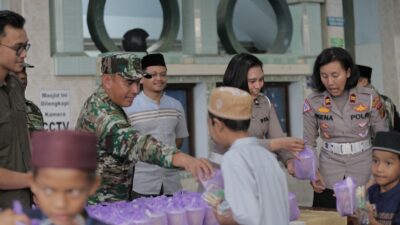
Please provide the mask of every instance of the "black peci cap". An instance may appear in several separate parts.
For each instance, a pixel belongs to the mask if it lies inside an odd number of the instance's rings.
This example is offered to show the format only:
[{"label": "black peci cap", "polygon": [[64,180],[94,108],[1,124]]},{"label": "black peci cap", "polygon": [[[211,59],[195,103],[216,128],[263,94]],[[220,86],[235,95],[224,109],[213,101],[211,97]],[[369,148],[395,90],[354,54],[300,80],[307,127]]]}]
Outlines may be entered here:
[{"label": "black peci cap", "polygon": [[378,132],[375,137],[373,147],[372,145],[372,150],[379,150],[392,152],[396,154],[400,154],[400,133],[396,131],[390,131],[386,132]]},{"label": "black peci cap", "polygon": [[361,65],[357,65],[359,71],[360,77],[363,77],[368,79],[369,81],[371,78],[372,72],[372,68],[367,66]]},{"label": "black peci cap", "polygon": [[144,70],[148,67],[151,66],[162,66],[166,67],[165,61],[163,55],[159,53],[154,53],[156,54],[150,54],[143,57],[141,62],[142,68],[142,70]]}]

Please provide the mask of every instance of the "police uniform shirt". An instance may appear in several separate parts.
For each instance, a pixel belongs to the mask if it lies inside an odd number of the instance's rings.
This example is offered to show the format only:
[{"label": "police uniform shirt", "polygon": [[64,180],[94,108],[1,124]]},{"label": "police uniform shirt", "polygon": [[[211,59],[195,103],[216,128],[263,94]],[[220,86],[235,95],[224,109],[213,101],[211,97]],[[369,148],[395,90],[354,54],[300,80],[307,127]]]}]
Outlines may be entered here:
[{"label": "police uniform shirt", "polygon": [[[305,101],[303,110],[304,138],[308,147],[315,150],[318,136],[325,142],[330,143],[354,143],[371,139],[371,132],[384,131],[388,130],[387,123],[385,123],[386,116],[384,108],[379,95],[373,90],[368,88],[356,87],[348,91],[348,96],[342,94],[341,98],[347,98],[344,105],[343,110],[339,109],[333,100],[332,96],[326,91],[319,93],[314,92],[309,95]],[[358,184],[365,184],[370,177],[371,153],[370,149],[360,152],[354,154],[342,155],[331,152],[324,146],[322,146],[319,162],[319,170],[327,187],[332,189],[334,184],[345,177],[350,176],[354,178]]]},{"label": "police uniform shirt", "polygon": [[[249,135],[260,139],[260,144],[264,147],[268,149],[270,148],[270,139],[284,137],[286,136],[283,131],[280,125],[274,106],[266,96],[260,94],[253,103],[252,110],[252,115],[249,130]],[[278,151],[277,153],[281,161],[285,163],[289,159],[293,158],[291,154],[286,151]]]}]

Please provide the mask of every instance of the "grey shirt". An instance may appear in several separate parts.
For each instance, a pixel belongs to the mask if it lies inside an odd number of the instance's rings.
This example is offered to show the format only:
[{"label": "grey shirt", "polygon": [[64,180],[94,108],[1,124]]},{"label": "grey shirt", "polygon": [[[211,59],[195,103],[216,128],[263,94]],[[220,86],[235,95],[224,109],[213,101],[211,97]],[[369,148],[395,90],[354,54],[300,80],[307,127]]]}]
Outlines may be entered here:
[{"label": "grey shirt", "polygon": [[[159,104],[145,95],[142,91],[135,99],[132,105],[124,109],[133,128],[144,134],[150,134],[158,140],[165,144],[176,147],[176,138],[183,138],[188,136],[188,134],[184,110],[180,102],[173,98],[164,94],[161,99]],[[182,189],[181,188],[179,174],[179,170],[175,169],[168,169],[147,163],[143,162],[138,162],[135,166],[135,170],[133,182],[133,190],[138,193],[149,195],[155,195],[160,193],[161,186],[163,185],[164,194],[172,194]]]}]

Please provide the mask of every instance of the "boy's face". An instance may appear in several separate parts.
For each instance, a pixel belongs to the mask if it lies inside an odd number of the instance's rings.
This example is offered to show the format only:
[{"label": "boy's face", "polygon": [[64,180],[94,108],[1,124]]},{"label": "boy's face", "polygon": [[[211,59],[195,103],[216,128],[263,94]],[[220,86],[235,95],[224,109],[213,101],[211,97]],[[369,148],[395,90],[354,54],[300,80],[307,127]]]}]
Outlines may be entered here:
[{"label": "boy's face", "polygon": [[87,199],[90,195],[94,194],[100,182],[98,178],[94,181],[90,181],[88,178],[88,173],[80,170],[72,169],[46,168],[40,168],[31,182],[31,188],[36,197],[41,209],[55,225],[68,225],[75,224],[74,220],[83,210],[86,204]]},{"label": "boy's face", "polygon": [[373,153],[372,169],[372,173],[375,179],[375,182],[381,186],[385,191],[389,190],[399,183],[400,175],[400,162],[399,155],[391,152],[378,150],[374,150]]},{"label": "boy's face", "polygon": [[209,116],[208,119],[208,128],[211,139],[220,147],[223,149],[227,149],[229,146],[229,144],[224,141],[227,138],[225,137],[224,136],[224,128],[226,129],[221,121],[215,118],[213,119],[212,120]]}]

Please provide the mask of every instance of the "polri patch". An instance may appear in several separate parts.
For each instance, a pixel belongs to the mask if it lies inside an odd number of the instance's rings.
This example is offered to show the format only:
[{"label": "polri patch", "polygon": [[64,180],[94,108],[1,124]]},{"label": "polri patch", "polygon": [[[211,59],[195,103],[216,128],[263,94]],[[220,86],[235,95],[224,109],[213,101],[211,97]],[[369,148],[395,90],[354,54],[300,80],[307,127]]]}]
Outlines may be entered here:
[{"label": "polri patch", "polygon": [[367,110],[368,108],[368,107],[361,103],[360,104],[352,108],[357,112],[363,112]]},{"label": "polri patch", "polygon": [[318,112],[323,113],[329,113],[330,111],[330,109],[326,107],[322,106],[318,109]]}]

